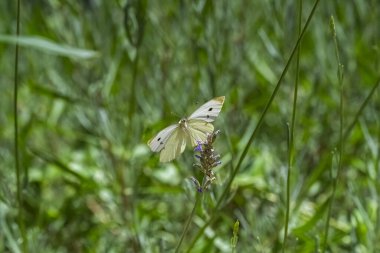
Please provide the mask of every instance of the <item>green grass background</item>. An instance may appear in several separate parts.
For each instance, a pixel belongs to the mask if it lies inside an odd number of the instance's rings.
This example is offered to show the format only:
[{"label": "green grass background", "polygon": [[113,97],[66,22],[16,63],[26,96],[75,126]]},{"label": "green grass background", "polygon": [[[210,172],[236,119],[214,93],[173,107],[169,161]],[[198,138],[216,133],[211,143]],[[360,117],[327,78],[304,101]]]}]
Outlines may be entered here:
[{"label": "green grass background", "polygon": [[[320,1],[300,44],[298,73],[295,55],[277,93],[273,92],[299,36],[298,14],[302,14],[300,27],[304,26],[314,2],[305,0],[300,8],[300,1],[230,1],[226,0],[170,1],[33,0],[21,2],[18,72],[18,133],[20,173],[20,203],[18,199],[15,162],[14,87],[17,1],[0,1],[0,109],[0,252],[172,252],[178,243],[198,194],[188,177],[201,175],[192,166],[196,161],[190,148],[173,163],[159,164],[159,155],[151,152],[145,143],[160,130],[192,112],[203,103],[216,96],[226,95],[224,107],[214,126],[222,131],[213,148],[221,155],[222,164],[215,169],[217,180],[210,190],[201,195],[179,252],[232,252],[231,242],[235,220],[240,222],[236,252],[323,252],[372,252],[380,252],[380,104],[378,82],[380,74],[379,30],[380,4],[378,0],[360,1]],[[288,126],[292,120],[294,87],[298,75],[298,84],[293,149],[289,156]],[[290,200],[288,238],[284,245],[284,234],[288,186]],[[247,144],[272,95],[276,95],[265,114],[251,145]],[[336,50],[330,24],[330,16],[334,17],[338,44]],[[246,146],[247,152],[235,177],[231,177]],[[343,68],[343,82],[339,81],[337,51]],[[224,189],[228,191],[220,208],[214,209]],[[289,158],[292,158],[289,185],[287,180]],[[211,219],[210,225],[203,231],[199,229]],[[339,104],[343,97],[343,110]]]}]

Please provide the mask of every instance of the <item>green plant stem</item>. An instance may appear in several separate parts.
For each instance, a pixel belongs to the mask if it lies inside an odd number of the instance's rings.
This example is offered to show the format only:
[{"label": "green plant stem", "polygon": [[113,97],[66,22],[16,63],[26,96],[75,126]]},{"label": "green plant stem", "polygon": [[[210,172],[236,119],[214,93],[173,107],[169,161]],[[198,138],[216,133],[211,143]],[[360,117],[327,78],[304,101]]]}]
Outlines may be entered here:
[{"label": "green plant stem", "polygon": [[[277,94],[280,87],[287,71],[301,41],[308,27],[317,7],[320,0],[316,0],[306,22],[298,39],[283,70],[274,90],[258,122],[256,127],[253,132],[240,157],[238,163],[234,169],[221,195],[218,200],[213,213],[210,219],[212,220],[216,220],[215,216],[219,215],[219,210],[221,209],[222,203],[229,191],[232,183],[235,177],[240,169],[241,165],[247,154],[250,146],[255,138],[258,131],[265,117],[268,110]],[[195,237],[190,244],[188,251],[192,248],[208,225],[211,224],[211,221],[207,222],[202,226]]]},{"label": "green plant stem", "polygon": [[[288,148],[289,153],[288,154],[288,169],[287,173],[286,192],[286,203],[285,224],[282,251],[285,252],[288,234],[289,217],[290,211],[290,178],[293,164],[294,150],[294,130],[296,115],[297,100],[298,94],[299,72],[299,66],[300,52],[301,42],[297,49],[296,68],[296,77],[294,89],[293,100],[292,116],[290,129],[289,133]],[[302,6],[302,0],[299,0],[298,13],[298,35],[300,36],[301,32],[301,28]]]},{"label": "green plant stem", "polygon": [[[332,193],[328,200],[328,204],[327,217],[324,228],[324,232],[322,244],[322,252],[325,252],[327,243],[328,233],[329,227],[329,223],[331,215],[333,197],[336,187],[336,183],[335,185],[336,180],[337,179],[333,177],[333,172],[332,174],[334,163],[332,162],[331,164],[330,173],[330,178],[334,180]],[[335,153],[334,151],[332,160],[333,162],[334,155],[335,157]]]},{"label": "green plant stem", "polygon": [[[288,234],[289,215],[290,211],[290,180],[292,164],[292,159],[293,141],[292,143],[293,134],[292,132],[293,130],[291,126],[287,125],[288,129],[287,130],[288,136],[287,140],[288,146],[288,167],[286,183],[286,205],[285,216],[284,233],[282,249],[282,252],[285,252]],[[295,113],[294,109],[293,107],[293,113]]]},{"label": "green plant stem", "polygon": [[333,181],[333,188],[329,203],[329,207],[327,216],[327,220],[325,228],[324,239],[322,247],[322,252],[325,252],[327,243],[329,228],[329,222],[331,218],[331,210],[334,200],[336,189],[338,182],[342,165],[342,161],[344,145],[343,130],[344,103],[343,98],[344,94],[343,83],[343,66],[340,61],[339,50],[334,20],[333,16],[331,16],[330,24],[331,26],[335,48],[335,52],[338,65],[338,71],[337,69],[338,78],[340,93],[339,118],[339,124],[340,122],[339,131],[339,146],[338,161],[338,165],[337,172]]},{"label": "green plant stem", "polygon": [[180,247],[187,232],[189,228],[189,226],[194,216],[196,210],[199,203],[200,197],[202,195],[197,193],[196,195],[196,199],[192,210],[188,218],[181,236],[179,241],[176,247],[175,251],[176,253],[179,252]]},{"label": "green plant stem", "polygon": [[[23,201],[22,196],[21,175],[21,171],[19,159],[19,144],[18,139],[19,141],[18,122],[18,89],[18,70],[19,48],[19,44],[17,41],[15,49],[15,58],[14,81],[14,98],[13,102],[14,102],[13,106],[14,112],[14,151],[15,163],[17,192],[18,212],[18,224],[20,231],[22,239],[22,248],[23,252],[27,252],[28,247],[27,246],[27,238],[26,234],[24,221],[23,216]],[[21,5],[20,0],[17,0],[17,17],[16,34],[18,38],[20,34],[20,11]]]}]

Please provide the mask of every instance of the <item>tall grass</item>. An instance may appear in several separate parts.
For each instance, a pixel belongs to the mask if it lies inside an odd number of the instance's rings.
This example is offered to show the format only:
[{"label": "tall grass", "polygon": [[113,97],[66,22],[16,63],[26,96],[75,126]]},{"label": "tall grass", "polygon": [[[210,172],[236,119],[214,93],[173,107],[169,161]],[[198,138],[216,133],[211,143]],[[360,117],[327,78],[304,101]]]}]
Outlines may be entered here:
[{"label": "tall grass", "polygon": [[[291,121],[290,128],[288,130],[289,135],[288,136],[288,168],[286,186],[286,203],[284,232],[284,236],[282,249],[284,253],[286,249],[286,245],[288,234],[289,218],[290,212],[290,208],[291,198],[290,200],[291,175],[293,164],[293,157],[295,156],[294,139],[294,131],[296,120],[296,113],[298,93],[299,77],[299,68],[300,54],[301,42],[297,49],[297,53],[295,75],[295,80],[293,98],[293,104]],[[302,0],[298,0],[298,35],[302,34],[301,33],[302,4]]]},{"label": "tall grass", "polygon": [[334,203],[334,197],[336,190],[340,173],[342,167],[343,151],[344,146],[343,131],[343,126],[344,128],[343,121],[344,113],[343,100],[344,96],[343,81],[344,74],[343,70],[343,66],[340,60],[339,52],[339,48],[338,44],[336,31],[335,24],[333,16],[331,16],[330,23],[330,27],[335,47],[335,53],[338,67],[337,68],[337,75],[340,92],[339,121],[340,119],[339,130],[339,150],[337,159],[338,159],[336,174],[330,173],[333,180],[333,187],[331,196],[329,201],[329,205],[328,209],[325,229],[324,236],[322,244],[322,252],[326,251],[328,235],[330,225],[331,213],[331,207]]},{"label": "tall grass", "polygon": [[[377,1],[349,1],[342,4],[337,1],[232,1],[69,1],[0,1],[0,51],[1,55],[0,102],[0,252],[183,252],[325,252],[379,252],[379,149],[379,38]],[[198,194],[187,178],[201,178],[201,173],[193,167],[194,153],[188,149],[172,163],[161,164],[145,143],[153,136],[213,97],[226,95],[224,107],[214,126],[222,131],[214,147],[221,155],[222,164],[214,169],[216,179],[206,192]],[[328,30],[331,14],[335,18],[336,43]],[[340,72],[342,62],[344,66],[344,81]],[[240,227],[232,227],[237,219]],[[18,9],[18,15],[10,11]]]},{"label": "tall grass", "polygon": [[[19,47],[18,42],[16,42],[15,49],[14,77],[14,96],[13,100],[14,114],[14,154],[15,164],[17,197],[18,211],[18,224],[22,240],[22,252],[28,252],[28,241],[26,232],[24,218],[23,189],[24,187],[21,182],[21,171],[19,153],[19,139],[18,102],[18,91],[19,81],[18,77],[19,73]],[[19,37],[20,33],[20,13],[21,5],[20,0],[17,1],[16,32],[16,36]]]}]

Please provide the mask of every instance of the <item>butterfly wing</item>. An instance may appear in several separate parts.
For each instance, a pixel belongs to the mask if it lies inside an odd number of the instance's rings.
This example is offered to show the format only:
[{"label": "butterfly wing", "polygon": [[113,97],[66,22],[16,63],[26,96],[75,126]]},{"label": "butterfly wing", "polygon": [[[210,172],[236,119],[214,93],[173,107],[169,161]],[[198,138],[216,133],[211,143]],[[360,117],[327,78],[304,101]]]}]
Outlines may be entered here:
[{"label": "butterfly wing", "polygon": [[213,122],[220,112],[226,97],[222,96],[221,97],[217,97],[209,101],[196,110],[186,121],[186,124],[177,124],[169,126],[158,133],[155,137],[148,141],[148,145],[153,152],[160,152],[160,162],[168,162],[179,156],[184,150],[188,141],[192,146],[196,146],[198,141],[205,141],[208,133],[212,133],[214,129],[213,125],[208,122]]},{"label": "butterfly wing", "polygon": [[148,145],[153,152],[160,152],[165,146],[169,139],[172,135],[174,131],[178,128],[178,124],[174,124],[164,129],[158,133],[155,137],[148,141]]},{"label": "butterfly wing", "polygon": [[160,162],[168,162],[178,157],[185,149],[188,137],[188,133],[181,128],[182,127],[177,127],[172,133],[168,140],[167,141],[164,147],[161,151],[160,156]]},{"label": "butterfly wing", "polygon": [[221,111],[225,98],[224,96],[220,96],[222,97],[217,97],[209,101],[203,105],[194,112],[188,117],[189,121],[191,119],[197,119],[202,120],[208,122],[213,122]]},{"label": "butterfly wing", "polygon": [[204,142],[207,138],[207,134],[211,134],[214,130],[214,126],[212,124],[200,119],[189,119],[187,123],[187,129],[189,141],[193,147],[196,146],[198,141]]}]

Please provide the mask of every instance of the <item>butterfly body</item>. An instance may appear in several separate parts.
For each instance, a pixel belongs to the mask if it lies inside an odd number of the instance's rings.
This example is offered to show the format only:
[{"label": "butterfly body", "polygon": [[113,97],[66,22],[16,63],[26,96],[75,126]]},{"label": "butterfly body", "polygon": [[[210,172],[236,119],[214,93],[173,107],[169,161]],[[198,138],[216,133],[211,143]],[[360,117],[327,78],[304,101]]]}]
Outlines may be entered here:
[{"label": "butterfly body", "polygon": [[184,150],[188,142],[193,147],[197,145],[198,142],[205,141],[208,134],[212,133],[215,127],[211,124],[219,114],[223,105],[225,97],[221,96],[213,99],[203,105],[194,112],[188,117],[182,118],[179,122],[164,129],[158,133],[155,137],[148,141],[149,146],[153,152],[160,152],[160,162],[168,162],[179,156]]},{"label": "butterfly body", "polygon": [[179,127],[183,129],[184,130],[188,127],[187,120],[188,122],[187,118],[185,118],[181,119],[178,123]]}]

